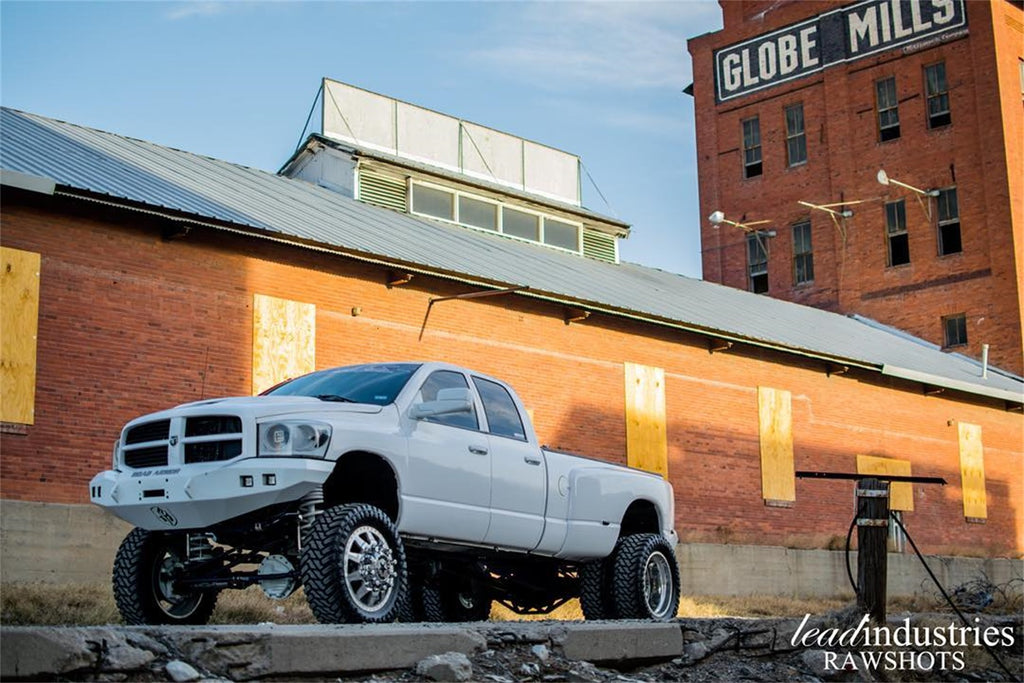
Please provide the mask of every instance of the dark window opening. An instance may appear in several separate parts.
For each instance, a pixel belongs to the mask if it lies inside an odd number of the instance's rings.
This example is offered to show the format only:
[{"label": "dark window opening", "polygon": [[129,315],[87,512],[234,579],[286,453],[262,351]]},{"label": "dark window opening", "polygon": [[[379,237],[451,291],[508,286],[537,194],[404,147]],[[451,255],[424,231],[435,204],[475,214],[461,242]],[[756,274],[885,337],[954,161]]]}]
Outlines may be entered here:
[{"label": "dark window opening", "polygon": [[813,253],[811,231],[811,225],[809,220],[793,225],[794,267],[794,284],[802,284],[812,282],[814,278]]},{"label": "dark window opening", "polygon": [[879,141],[888,141],[900,138],[900,128],[896,90],[895,77],[891,77],[876,82],[876,93],[879,133]]},{"label": "dark window opening", "polygon": [[806,163],[807,159],[807,149],[803,108],[802,103],[786,107],[785,114],[787,137],[787,157],[789,166],[793,166]]},{"label": "dark window opening", "polygon": [[936,199],[938,211],[938,245],[939,255],[947,255],[962,252],[962,244],[957,194],[955,188],[942,189]]},{"label": "dark window opening", "polygon": [[767,293],[769,288],[768,277],[768,256],[763,241],[755,234],[749,234],[747,238],[748,266],[748,281],[749,291],[756,293]]},{"label": "dark window opening", "polygon": [[744,165],[744,178],[751,178],[762,174],[761,137],[758,116],[742,121]]},{"label": "dark window opening", "polygon": [[909,242],[906,224],[905,205],[903,200],[886,204],[886,224],[888,243],[888,266],[898,266],[910,263]]},{"label": "dark window opening", "polygon": [[928,123],[928,128],[935,128],[945,126],[951,123],[948,87],[944,62],[940,63],[925,67],[926,94]]},{"label": "dark window opening", "polygon": [[967,330],[966,315],[961,313],[956,315],[944,317],[942,319],[944,342],[944,348],[967,345],[968,341],[967,336]]}]

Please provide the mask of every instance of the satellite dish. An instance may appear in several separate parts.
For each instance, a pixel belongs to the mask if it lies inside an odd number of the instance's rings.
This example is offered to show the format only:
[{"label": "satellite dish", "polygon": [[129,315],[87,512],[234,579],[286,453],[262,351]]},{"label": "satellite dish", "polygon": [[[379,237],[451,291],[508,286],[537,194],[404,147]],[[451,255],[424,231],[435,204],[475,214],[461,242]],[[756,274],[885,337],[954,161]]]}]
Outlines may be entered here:
[{"label": "satellite dish", "polygon": [[877,180],[880,184],[888,186],[890,182],[888,177],[884,169],[880,169],[877,174]]}]

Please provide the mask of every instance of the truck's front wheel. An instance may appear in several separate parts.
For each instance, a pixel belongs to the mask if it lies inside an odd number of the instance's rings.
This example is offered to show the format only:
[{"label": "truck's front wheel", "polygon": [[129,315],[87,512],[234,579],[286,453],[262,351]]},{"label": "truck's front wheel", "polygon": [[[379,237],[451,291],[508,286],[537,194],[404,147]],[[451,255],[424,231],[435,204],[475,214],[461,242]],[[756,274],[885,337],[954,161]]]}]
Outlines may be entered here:
[{"label": "truck's front wheel", "polygon": [[626,536],[620,540],[615,552],[613,572],[613,593],[618,618],[637,618],[663,621],[675,618],[679,604],[679,569],[672,546],[662,535],[649,533]]},{"label": "truck's front wheel", "polygon": [[180,624],[197,625],[207,623],[216,603],[217,591],[190,591],[182,589],[178,579],[182,578],[186,555],[185,549],[186,539],[182,534],[172,535],[135,528],[123,540],[115,556],[112,585],[116,604],[125,623],[130,625],[151,624]]},{"label": "truck's front wheel", "polygon": [[321,623],[388,622],[397,620],[402,607],[407,579],[406,556],[395,526],[383,511],[368,504],[350,504],[329,509],[317,517],[300,557],[301,570],[306,596],[314,615]]}]

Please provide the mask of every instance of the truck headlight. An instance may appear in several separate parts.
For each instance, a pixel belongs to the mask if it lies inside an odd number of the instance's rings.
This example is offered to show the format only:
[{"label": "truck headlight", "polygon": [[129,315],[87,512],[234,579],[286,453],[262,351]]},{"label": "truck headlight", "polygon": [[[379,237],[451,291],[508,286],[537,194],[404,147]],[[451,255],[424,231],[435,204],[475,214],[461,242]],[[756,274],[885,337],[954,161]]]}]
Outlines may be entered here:
[{"label": "truck headlight", "polygon": [[119,438],[114,443],[112,451],[111,470],[118,470],[118,453],[120,449],[121,442]]},{"label": "truck headlight", "polygon": [[331,428],[328,424],[316,422],[295,420],[284,420],[258,424],[258,455],[266,457],[325,457],[327,452],[331,435]]}]

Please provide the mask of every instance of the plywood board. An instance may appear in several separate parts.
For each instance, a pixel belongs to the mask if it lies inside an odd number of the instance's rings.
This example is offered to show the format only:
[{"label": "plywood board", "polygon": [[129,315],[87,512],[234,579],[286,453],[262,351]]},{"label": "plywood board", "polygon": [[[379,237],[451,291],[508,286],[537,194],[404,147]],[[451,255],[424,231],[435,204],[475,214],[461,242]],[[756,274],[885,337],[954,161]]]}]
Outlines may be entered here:
[{"label": "plywood board", "polygon": [[[857,474],[874,475],[885,475],[912,476],[911,462],[904,460],[866,455],[857,455]],[[890,482],[889,509],[900,511],[914,511],[912,483],[907,482]]]},{"label": "plywood board", "polygon": [[21,424],[34,424],[34,402],[35,394],[40,275],[41,259],[40,254],[0,246],[0,371],[0,421]]},{"label": "plywood board", "polygon": [[791,392],[784,390],[780,390],[768,387],[758,387],[759,434],[762,482],[762,496],[767,501],[795,502],[795,475],[793,446]]},{"label": "plywood board", "polygon": [[316,309],[314,304],[292,301],[259,294],[255,294],[253,308],[253,350],[252,371],[253,393],[257,394],[284,380],[310,372],[315,369],[315,357]]},{"label": "plywood board", "polygon": [[627,457],[627,465],[659,474],[664,477],[668,477],[666,410],[664,369],[646,366],[626,362],[625,367],[625,398]]},{"label": "plywood board", "polygon": [[972,424],[960,422],[958,426],[961,477],[964,517],[971,519],[987,519],[987,503],[984,468],[984,458],[981,426]]}]

